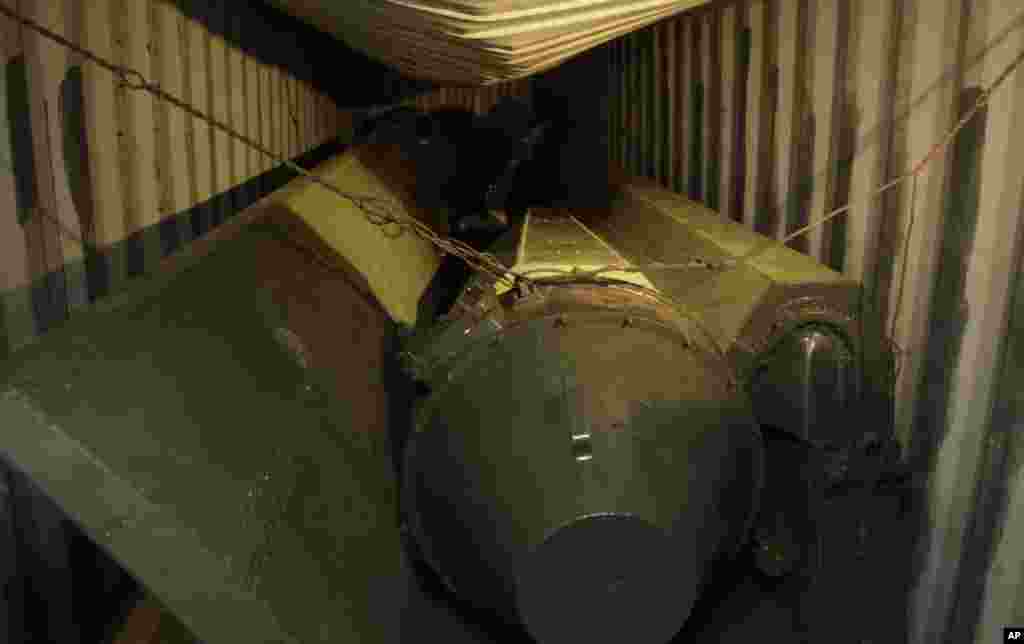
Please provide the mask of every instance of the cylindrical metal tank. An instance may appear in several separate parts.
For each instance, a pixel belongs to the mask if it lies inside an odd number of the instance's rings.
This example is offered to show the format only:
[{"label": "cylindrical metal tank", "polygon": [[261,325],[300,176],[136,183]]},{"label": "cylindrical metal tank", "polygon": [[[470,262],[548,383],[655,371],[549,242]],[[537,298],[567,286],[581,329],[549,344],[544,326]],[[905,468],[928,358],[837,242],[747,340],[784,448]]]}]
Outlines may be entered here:
[{"label": "cylindrical metal tank", "polygon": [[433,337],[419,359],[431,387],[405,455],[403,505],[409,526],[427,561],[457,595],[506,619],[520,621],[539,643],[554,644],[565,642],[664,644],[681,628],[713,561],[738,549],[757,507],[762,465],[760,434],[744,391],[737,386],[726,360],[698,324],[645,288],[607,282],[544,284],[525,295],[516,291],[474,303]]}]

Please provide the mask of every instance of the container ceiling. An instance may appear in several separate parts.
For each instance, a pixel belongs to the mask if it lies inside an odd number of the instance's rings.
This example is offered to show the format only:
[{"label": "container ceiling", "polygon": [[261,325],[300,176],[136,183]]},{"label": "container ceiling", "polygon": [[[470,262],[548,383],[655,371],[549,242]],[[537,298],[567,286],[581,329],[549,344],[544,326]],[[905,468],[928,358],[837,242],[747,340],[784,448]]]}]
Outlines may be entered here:
[{"label": "container ceiling", "polygon": [[484,85],[528,76],[545,70],[605,42],[675,14],[706,4],[710,0],[271,0],[275,5],[371,56],[417,78],[451,84]]}]

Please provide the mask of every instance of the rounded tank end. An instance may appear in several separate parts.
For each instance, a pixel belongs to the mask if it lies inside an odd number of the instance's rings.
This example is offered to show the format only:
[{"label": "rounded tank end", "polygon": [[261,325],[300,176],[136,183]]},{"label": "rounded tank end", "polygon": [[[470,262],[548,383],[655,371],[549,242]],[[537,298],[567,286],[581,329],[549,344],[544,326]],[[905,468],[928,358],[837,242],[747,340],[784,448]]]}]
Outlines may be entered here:
[{"label": "rounded tank end", "polygon": [[517,604],[520,618],[530,634],[540,644],[562,644],[570,642],[604,643],[665,644],[680,630],[688,615],[695,597],[694,577],[686,574],[680,563],[687,554],[674,551],[670,537],[661,530],[641,519],[627,515],[607,514],[581,518],[556,531],[529,555],[517,579]]}]

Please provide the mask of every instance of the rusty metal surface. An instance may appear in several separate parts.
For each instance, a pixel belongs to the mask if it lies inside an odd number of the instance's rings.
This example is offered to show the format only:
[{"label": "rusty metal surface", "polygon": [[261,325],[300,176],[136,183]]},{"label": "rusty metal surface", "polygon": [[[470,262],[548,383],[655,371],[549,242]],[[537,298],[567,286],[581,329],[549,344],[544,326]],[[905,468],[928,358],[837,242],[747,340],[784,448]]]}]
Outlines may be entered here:
[{"label": "rusty metal surface", "polygon": [[[520,233],[517,252],[512,268],[516,273],[532,279],[540,279],[546,277],[565,277],[568,273],[592,271],[606,267],[630,267],[631,262],[595,232],[591,230],[568,210],[548,208],[534,208],[527,214]],[[631,283],[650,289],[654,286],[643,272],[607,270],[599,274],[603,278]]]},{"label": "rusty metal surface", "polygon": [[621,257],[598,238],[582,234],[579,225],[571,218],[563,216],[559,217],[556,212],[548,211],[541,214],[535,209],[528,220],[528,230],[520,263],[523,267],[536,265],[561,266],[570,265],[583,266],[587,265],[602,266],[616,263]]},{"label": "rusty metal surface", "polygon": [[[708,238],[697,234],[689,227],[667,215],[664,211],[646,202],[629,197],[628,192],[621,192],[608,210],[587,212],[583,222],[634,264],[657,262],[668,263],[687,262],[696,257],[705,259],[709,265],[720,265],[734,257]],[[731,346],[745,321],[754,313],[759,297],[771,287],[771,280],[750,267],[719,271],[694,264],[693,268],[652,272],[646,275],[654,287],[681,303],[692,313],[699,315],[723,346]]]},{"label": "rusty metal surface", "polygon": [[[433,327],[426,328],[408,340],[405,345],[406,360],[416,376],[427,382],[439,381],[445,377],[454,360],[479,342],[495,341],[518,325],[540,317],[554,319],[560,316],[598,313],[615,319],[620,326],[634,319],[645,319],[650,323],[656,323],[675,333],[704,352],[715,353],[719,350],[715,339],[694,316],[688,316],[673,302],[663,297],[656,291],[624,282],[594,281],[574,281],[570,276],[541,283],[525,295],[512,291],[495,298],[489,295],[479,301],[478,307],[471,314],[461,313]],[[470,288],[486,288],[482,285]]]}]

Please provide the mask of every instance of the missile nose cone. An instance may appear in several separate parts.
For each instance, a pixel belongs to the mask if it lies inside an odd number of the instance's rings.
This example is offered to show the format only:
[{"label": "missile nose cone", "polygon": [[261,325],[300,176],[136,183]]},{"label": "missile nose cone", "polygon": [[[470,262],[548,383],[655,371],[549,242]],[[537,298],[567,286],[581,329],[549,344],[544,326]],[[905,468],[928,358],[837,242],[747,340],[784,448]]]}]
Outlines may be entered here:
[{"label": "missile nose cone", "polygon": [[665,531],[635,516],[602,513],[578,519],[554,532],[530,553],[517,577],[516,592],[519,615],[531,636],[540,644],[562,644],[573,642],[596,644],[630,642],[634,644],[665,644],[680,630],[694,601],[695,586],[693,574],[682,565],[687,553],[680,553]]}]

